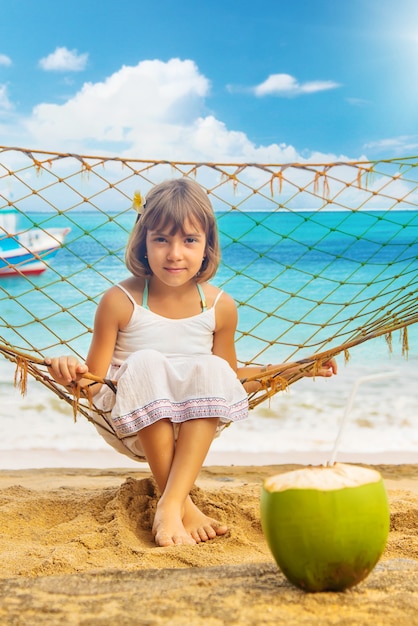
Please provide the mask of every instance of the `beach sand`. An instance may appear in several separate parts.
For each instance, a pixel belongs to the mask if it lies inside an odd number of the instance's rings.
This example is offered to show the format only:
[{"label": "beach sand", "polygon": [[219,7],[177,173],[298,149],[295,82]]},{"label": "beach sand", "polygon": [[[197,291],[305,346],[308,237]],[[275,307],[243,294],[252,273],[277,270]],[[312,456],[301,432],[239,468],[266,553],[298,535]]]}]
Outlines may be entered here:
[{"label": "beach sand", "polygon": [[193,547],[156,548],[151,535],[152,516],[157,500],[155,485],[145,464],[134,466],[111,469],[76,468],[4,469],[0,471],[0,624],[13,626],[25,624],[102,626],[111,625],[157,625],[162,624],[191,626],[252,625],[367,625],[418,625],[418,464],[373,465],[383,476],[390,500],[391,524],[387,546],[381,560],[371,574],[357,586],[344,592],[306,593],[291,585],[277,568],[262,534],[259,510],[260,487],[264,478],[300,467],[294,464],[266,465],[207,465],[202,469],[192,496],[206,513],[229,523],[229,535]]}]

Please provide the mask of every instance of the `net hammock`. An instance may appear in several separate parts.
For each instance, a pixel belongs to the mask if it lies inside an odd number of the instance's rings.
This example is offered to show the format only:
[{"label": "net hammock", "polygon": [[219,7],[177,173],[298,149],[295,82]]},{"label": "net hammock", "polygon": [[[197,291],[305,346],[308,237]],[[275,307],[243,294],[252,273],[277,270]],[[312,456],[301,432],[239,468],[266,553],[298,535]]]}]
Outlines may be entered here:
[{"label": "net hammock", "polygon": [[[124,261],[125,244],[136,217],[133,200],[138,189],[144,196],[152,186],[168,178],[184,176],[195,179],[209,195],[216,212],[222,251],[222,262],[214,282],[236,299],[239,315],[236,344],[240,364],[285,363],[253,377],[262,382],[260,391],[248,394],[251,409],[321,365],[325,361],[342,353],[348,358],[350,348],[384,335],[390,348],[394,331],[400,331],[404,355],[408,350],[408,326],[418,321],[418,158],[324,163],[297,162],[287,164],[174,162],[38,151],[0,146],[0,353],[17,365],[15,381],[24,393],[28,373],[94,423],[94,405],[78,391],[74,396],[50,379],[43,357],[70,352],[84,360],[90,341],[95,308],[101,296],[109,287],[128,276]],[[48,270],[32,274],[25,255],[11,263],[2,252],[2,242],[17,246]],[[34,251],[30,238],[34,233],[54,238],[58,254],[52,258],[49,249]],[[8,227],[11,215],[19,221],[18,231]],[[57,232],[66,233],[62,244]]]}]

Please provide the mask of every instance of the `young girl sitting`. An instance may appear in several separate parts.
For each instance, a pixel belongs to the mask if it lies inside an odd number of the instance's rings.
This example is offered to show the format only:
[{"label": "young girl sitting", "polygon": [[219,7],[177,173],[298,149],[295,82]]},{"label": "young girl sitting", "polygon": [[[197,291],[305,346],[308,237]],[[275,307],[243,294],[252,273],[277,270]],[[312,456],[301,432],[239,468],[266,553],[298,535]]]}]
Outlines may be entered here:
[{"label": "young girl sitting", "polygon": [[[153,534],[157,545],[195,544],[227,533],[227,527],[206,515],[196,507],[189,494],[200,471],[213,439],[226,424],[246,418],[248,413],[247,391],[239,380],[261,370],[256,367],[238,368],[234,340],[237,323],[237,309],[231,297],[207,281],[215,275],[220,259],[219,244],[215,216],[207,195],[196,182],[184,178],[162,182],[150,191],[130,237],[126,252],[126,265],[133,275],[105,292],[97,308],[92,341],[85,365],[70,355],[48,359],[49,369],[55,380],[66,387],[75,381],[82,385],[92,382],[82,377],[88,372],[117,381],[117,394],[105,385],[94,385],[94,404],[107,414],[117,435],[110,444],[136,458],[145,457],[161,493],[153,525]],[[335,360],[330,360],[315,375],[332,376],[336,371]]]}]

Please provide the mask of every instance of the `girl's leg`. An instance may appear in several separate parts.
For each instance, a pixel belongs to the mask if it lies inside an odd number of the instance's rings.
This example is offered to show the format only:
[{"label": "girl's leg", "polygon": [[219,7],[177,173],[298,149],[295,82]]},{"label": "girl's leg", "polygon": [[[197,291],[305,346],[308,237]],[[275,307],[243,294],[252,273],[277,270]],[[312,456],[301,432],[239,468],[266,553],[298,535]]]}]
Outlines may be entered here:
[{"label": "girl's leg", "polygon": [[174,510],[178,507],[178,503],[183,502],[182,513],[182,519],[185,529],[193,538],[198,543],[226,533],[228,529],[215,520],[203,514],[192,501],[189,494],[201,469],[207,453],[215,435],[218,422],[218,418],[190,420],[181,424],[179,429],[173,461],[165,489],[157,509],[158,516],[156,521],[162,520],[165,525],[165,520],[171,520]]},{"label": "girl's leg", "polygon": [[175,445],[172,425],[168,420],[162,420],[140,431],[138,436],[151,470],[162,493],[157,509],[153,528],[156,543],[162,546],[197,543],[227,532],[227,528],[206,516],[194,505],[190,498],[189,493],[199,473],[216,431],[218,420],[214,418],[191,420],[180,425],[177,442]]},{"label": "girl's leg", "polygon": [[[163,419],[139,431],[137,435],[139,439],[146,458],[161,493],[164,493],[174,457],[175,447],[175,440],[173,431],[173,427],[170,421]],[[181,519],[177,517],[172,519],[171,529],[166,532],[159,528],[159,517],[158,508],[154,519],[153,530],[155,541],[159,546],[167,546],[179,544],[195,544],[196,542],[186,530]]]}]

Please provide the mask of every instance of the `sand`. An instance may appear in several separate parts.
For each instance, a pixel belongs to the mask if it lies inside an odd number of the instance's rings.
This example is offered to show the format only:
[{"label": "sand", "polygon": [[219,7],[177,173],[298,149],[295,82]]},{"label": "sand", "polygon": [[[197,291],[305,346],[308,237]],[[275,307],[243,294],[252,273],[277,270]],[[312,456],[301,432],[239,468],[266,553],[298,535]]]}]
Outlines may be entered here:
[{"label": "sand", "polygon": [[342,592],[306,593],[291,585],[278,569],[269,551],[261,529],[259,509],[260,488],[264,477],[295,469],[298,465],[208,466],[202,470],[193,493],[194,500],[208,514],[228,522],[230,529],[228,536],[190,547],[159,548],[153,543],[150,529],[157,499],[156,488],[146,465],[120,469],[64,468],[0,470],[0,625],[5,625],[128,625],[269,625],[284,623],[288,626],[310,624],[367,625],[418,625],[418,464],[372,466],[381,472],[388,492],[391,512],[391,526],[387,546],[381,560],[369,576],[354,588]]}]

